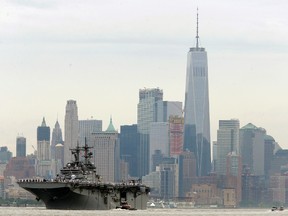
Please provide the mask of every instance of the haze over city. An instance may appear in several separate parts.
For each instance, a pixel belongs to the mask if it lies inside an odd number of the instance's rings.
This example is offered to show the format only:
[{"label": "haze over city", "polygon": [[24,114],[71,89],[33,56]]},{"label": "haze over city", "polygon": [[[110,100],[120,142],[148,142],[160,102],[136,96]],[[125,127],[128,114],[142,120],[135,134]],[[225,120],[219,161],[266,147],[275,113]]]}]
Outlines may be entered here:
[{"label": "haze over city", "polygon": [[64,130],[65,103],[70,99],[76,100],[78,105],[79,119],[96,119],[103,120],[103,130],[107,127],[111,115],[115,126],[119,131],[120,125],[137,123],[138,89],[159,87],[164,93],[164,100],[175,100],[184,102],[187,55],[189,48],[195,46],[197,6],[199,10],[199,26],[200,46],[206,48],[208,55],[211,140],[216,140],[219,119],[238,118],[242,127],[250,122],[265,129],[284,149],[288,147],[287,125],[288,117],[287,87],[288,49],[288,16],[286,10],[288,2],[284,0],[273,1],[269,0],[239,1],[233,0],[171,1],[136,1],[128,0],[88,1],[46,0],[42,1],[30,0],[2,0],[0,4],[0,71],[1,75],[0,88],[1,95],[0,130],[0,146],[7,146],[14,154],[17,134],[27,137],[27,152],[33,152],[32,145],[36,146],[36,130],[45,116],[47,125],[52,129],[57,119]]}]

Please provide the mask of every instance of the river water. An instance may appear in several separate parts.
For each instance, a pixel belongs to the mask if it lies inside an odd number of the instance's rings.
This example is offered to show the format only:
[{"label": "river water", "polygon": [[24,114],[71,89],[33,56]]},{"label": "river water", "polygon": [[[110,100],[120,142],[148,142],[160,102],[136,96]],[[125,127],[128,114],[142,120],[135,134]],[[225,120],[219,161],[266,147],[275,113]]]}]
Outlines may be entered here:
[{"label": "river water", "polygon": [[158,209],[136,210],[132,211],[119,209],[103,211],[93,210],[78,211],[74,210],[47,210],[46,208],[34,207],[0,207],[0,215],[11,216],[115,216],[150,216],[202,216],[206,215],[211,216],[215,215],[216,216],[251,216],[260,215],[264,216],[267,215],[287,215],[288,210],[273,212],[268,209]]}]

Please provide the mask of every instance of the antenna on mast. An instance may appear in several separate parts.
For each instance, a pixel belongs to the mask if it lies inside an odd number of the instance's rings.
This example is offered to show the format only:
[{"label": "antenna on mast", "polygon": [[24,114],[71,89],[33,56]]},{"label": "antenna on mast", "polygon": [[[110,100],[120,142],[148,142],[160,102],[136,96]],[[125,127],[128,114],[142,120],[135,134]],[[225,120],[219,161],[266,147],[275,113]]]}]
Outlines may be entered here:
[{"label": "antenna on mast", "polygon": [[196,47],[197,51],[199,47],[199,40],[198,27],[199,22],[198,15],[198,6],[197,9],[197,21],[196,34]]}]

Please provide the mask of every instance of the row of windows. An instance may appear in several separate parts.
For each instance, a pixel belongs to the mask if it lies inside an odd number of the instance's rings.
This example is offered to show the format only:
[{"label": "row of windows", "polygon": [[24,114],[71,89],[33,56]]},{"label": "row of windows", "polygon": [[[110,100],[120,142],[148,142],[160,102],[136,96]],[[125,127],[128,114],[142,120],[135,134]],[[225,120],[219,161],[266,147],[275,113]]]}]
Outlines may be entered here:
[{"label": "row of windows", "polygon": [[204,67],[193,67],[193,76],[201,77],[205,77],[206,75],[206,71]]}]

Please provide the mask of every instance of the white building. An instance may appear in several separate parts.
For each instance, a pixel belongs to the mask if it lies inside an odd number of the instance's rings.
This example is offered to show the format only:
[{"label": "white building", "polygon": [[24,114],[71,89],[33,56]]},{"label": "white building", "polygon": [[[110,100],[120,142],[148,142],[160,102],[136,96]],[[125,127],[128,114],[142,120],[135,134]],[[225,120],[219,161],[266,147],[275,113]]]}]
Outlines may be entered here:
[{"label": "white building", "polygon": [[76,148],[78,141],[79,126],[78,125],[78,110],[77,106],[76,101],[72,100],[68,100],[66,105],[65,124],[65,131],[64,150],[64,164],[68,163],[69,162],[73,159],[73,155],[71,153],[70,149],[75,148]]}]

